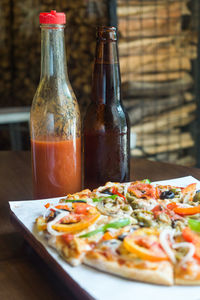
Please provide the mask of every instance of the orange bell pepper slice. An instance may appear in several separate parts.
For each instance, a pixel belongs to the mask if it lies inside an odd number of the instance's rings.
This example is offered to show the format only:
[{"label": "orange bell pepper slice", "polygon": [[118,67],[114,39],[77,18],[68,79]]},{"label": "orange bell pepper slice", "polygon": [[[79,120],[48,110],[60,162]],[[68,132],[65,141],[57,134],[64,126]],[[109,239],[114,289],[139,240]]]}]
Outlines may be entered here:
[{"label": "orange bell pepper slice", "polygon": [[60,209],[66,210],[70,210],[69,206],[67,205],[56,205],[55,208]]},{"label": "orange bell pepper slice", "polygon": [[52,226],[53,229],[58,231],[61,232],[72,233],[76,233],[81,231],[87,228],[91,225],[99,218],[100,214],[98,212],[94,214],[83,215],[80,221],[80,222],[75,223],[71,224],[63,224],[57,223],[53,225]]},{"label": "orange bell pepper slice", "polygon": [[[52,228],[60,232],[67,233],[76,233],[81,231],[87,228],[92,224],[99,218],[100,214],[96,209],[96,208],[86,203],[72,203],[72,207],[70,208],[67,204],[65,205],[57,205],[54,207],[58,209],[62,209],[70,211],[70,213],[65,217],[61,220],[55,224],[52,225]],[[46,220],[42,218],[38,218],[37,222],[38,230],[44,230],[48,227],[47,226]]]},{"label": "orange bell pepper slice", "polygon": [[103,240],[109,240],[115,238],[115,236],[113,236],[110,232],[106,232],[103,236]]},{"label": "orange bell pepper slice", "polygon": [[154,262],[159,261],[168,260],[168,258],[166,254],[162,248],[159,242],[159,235],[158,231],[153,229],[143,228],[144,229],[139,229],[134,232],[126,237],[125,238],[123,242],[125,247],[129,252],[133,253],[138,257],[142,259]]},{"label": "orange bell pepper slice", "polygon": [[200,204],[199,206],[189,207],[176,207],[173,209],[176,214],[183,215],[183,216],[186,215],[192,215],[200,213]]}]

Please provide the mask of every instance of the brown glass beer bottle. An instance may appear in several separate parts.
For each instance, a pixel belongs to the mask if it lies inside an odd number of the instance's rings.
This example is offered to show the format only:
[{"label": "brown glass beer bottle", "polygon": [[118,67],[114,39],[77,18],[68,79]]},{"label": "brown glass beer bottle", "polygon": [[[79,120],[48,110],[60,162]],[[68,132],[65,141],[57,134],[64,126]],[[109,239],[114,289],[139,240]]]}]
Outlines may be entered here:
[{"label": "brown glass beer bottle", "polygon": [[92,88],[92,100],[87,110],[84,122],[83,140],[84,146],[84,186],[88,188],[94,188],[104,184],[108,181],[121,182],[129,181],[130,165],[130,128],[128,116],[125,111],[121,101],[121,84],[117,42],[117,33],[115,27],[99,27],[97,33],[97,41]]}]

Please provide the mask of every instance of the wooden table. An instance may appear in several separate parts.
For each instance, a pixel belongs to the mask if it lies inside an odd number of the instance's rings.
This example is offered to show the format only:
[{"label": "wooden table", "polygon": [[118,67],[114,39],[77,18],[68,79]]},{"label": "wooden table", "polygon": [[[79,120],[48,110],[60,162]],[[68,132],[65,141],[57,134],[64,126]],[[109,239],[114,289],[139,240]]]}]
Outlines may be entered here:
[{"label": "wooden table", "polygon": [[[56,275],[29,246],[10,223],[9,218],[9,214],[8,201],[13,200],[23,200],[32,199],[32,194],[30,152],[6,152],[2,151],[0,154],[0,299],[5,300],[11,300],[54,299],[75,299],[62,282]],[[131,179],[139,179],[148,178],[152,181],[191,175],[200,180],[200,169],[190,168],[163,163],[149,161],[142,159],[133,159],[131,162]]]}]

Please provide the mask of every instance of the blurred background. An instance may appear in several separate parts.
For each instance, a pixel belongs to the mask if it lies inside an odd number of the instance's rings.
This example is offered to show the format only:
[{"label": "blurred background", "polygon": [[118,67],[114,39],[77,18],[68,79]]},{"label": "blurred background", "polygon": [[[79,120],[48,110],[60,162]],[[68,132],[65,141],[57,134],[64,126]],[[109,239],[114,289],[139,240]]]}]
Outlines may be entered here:
[{"label": "blurred background", "polygon": [[200,56],[199,43],[200,21],[200,0],[75,0],[0,0],[0,150],[26,150],[30,149],[28,125],[30,106],[39,81],[40,71],[40,41],[39,12],[54,10],[66,12],[67,22],[65,36],[69,77],[81,109],[82,117],[90,100],[92,69],[96,42],[95,35],[97,25],[118,25],[119,33],[119,49],[122,85],[123,102],[129,114],[132,134],[131,152],[134,157],[144,157],[149,159],[176,163],[188,166],[200,166],[200,107],[199,102]]}]

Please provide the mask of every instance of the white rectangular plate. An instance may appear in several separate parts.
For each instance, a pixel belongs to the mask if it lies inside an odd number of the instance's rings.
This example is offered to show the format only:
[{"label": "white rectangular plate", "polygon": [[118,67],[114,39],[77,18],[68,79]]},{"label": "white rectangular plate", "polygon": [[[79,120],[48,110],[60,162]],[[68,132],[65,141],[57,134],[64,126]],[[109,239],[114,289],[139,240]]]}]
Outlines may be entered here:
[{"label": "white rectangular plate", "polygon": [[[41,243],[46,250],[55,261],[66,273],[69,276],[83,289],[90,295],[96,299],[107,300],[119,300],[123,299],[130,300],[136,299],[141,300],[155,299],[166,300],[200,300],[200,287],[192,286],[193,287],[185,286],[178,286],[168,287],[132,281],[98,271],[94,269],[83,265],[76,267],[72,267],[65,262],[56,252],[55,250],[49,247],[45,239],[34,231],[34,225],[35,219],[45,211],[44,204],[49,203],[55,203],[61,197],[57,198],[42,200],[20,201],[13,201],[9,202],[11,210],[17,218],[24,226],[27,231],[29,231],[32,236]],[[197,189],[200,189],[200,181],[191,176],[157,182],[155,183],[169,184],[177,186],[185,186],[191,183],[197,182]]]}]

